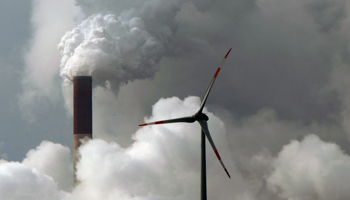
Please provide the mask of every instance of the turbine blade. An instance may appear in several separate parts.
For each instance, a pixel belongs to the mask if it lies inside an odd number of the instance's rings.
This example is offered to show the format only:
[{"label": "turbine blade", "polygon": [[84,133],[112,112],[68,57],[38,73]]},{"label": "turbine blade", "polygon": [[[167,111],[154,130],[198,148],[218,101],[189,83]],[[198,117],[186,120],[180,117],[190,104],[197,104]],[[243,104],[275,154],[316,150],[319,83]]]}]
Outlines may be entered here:
[{"label": "turbine blade", "polygon": [[153,125],[162,124],[173,123],[184,122],[189,123],[193,123],[195,120],[193,116],[188,116],[190,117],[185,117],[173,119],[166,120],[153,122],[142,124],[138,125],[141,126]]},{"label": "turbine blade", "polygon": [[227,174],[229,178],[231,178],[221,158],[211,137],[208,127],[207,122],[204,120],[199,120],[198,122],[200,123],[201,127],[208,139],[216,155],[222,166]]},{"label": "turbine blade", "polygon": [[215,81],[217,76],[225,61],[229,54],[232,49],[231,47],[230,50],[229,50],[219,66],[214,76],[211,81],[207,90],[203,99],[201,103],[200,108],[198,112],[202,112],[203,109],[207,99],[210,91]]}]

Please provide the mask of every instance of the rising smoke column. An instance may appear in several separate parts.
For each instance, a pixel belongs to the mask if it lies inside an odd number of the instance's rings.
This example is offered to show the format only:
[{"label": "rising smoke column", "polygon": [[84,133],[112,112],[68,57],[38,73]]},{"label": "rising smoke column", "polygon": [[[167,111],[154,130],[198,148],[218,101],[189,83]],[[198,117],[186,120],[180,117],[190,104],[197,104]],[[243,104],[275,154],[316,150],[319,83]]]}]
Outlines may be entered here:
[{"label": "rising smoke column", "polygon": [[32,0],[32,15],[30,20],[32,25],[33,35],[28,42],[28,46],[24,46],[25,53],[23,59],[25,63],[22,82],[23,91],[19,96],[19,107],[21,110],[25,119],[29,121],[35,121],[38,114],[43,106],[48,103],[57,103],[57,99],[59,102],[60,90],[60,85],[58,84],[61,80],[56,79],[59,71],[60,54],[57,50],[57,45],[66,31],[71,29],[75,26],[73,20],[73,15],[75,8],[71,0],[54,1],[38,0]]},{"label": "rising smoke column", "polygon": [[146,31],[144,23],[140,18],[135,17],[127,21],[124,21],[112,14],[96,14],[89,17],[71,31],[67,32],[62,38],[58,48],[62,56],[60,67],[61,67],[60,74],[66,83],[70,83],[74,76],[92,76],[94,85],[103,87],[107,86],[116,94],[118,94],[120,84],[125,84],[136,79],[143,79],[152,78],[159,69],[158,63],[161,57],[164,48],[160,42]]}]

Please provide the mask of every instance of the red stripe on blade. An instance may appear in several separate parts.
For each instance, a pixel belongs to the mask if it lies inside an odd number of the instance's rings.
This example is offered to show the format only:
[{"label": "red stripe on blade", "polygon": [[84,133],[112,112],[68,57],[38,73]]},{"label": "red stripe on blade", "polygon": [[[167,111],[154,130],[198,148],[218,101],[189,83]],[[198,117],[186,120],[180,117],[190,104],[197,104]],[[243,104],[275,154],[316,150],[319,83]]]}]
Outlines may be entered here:
[{"label": "red stripe on blade", "polygon": [[146,126],[148,124],[141,124],[138,126]]},{"label": "red stripe on blade", "polygon": [[161,124],[165,122],[163,121],[159,121],[155,122],[155,124]]},{"label": "red stripe on blade", "polygon": [[216,78],[221,68],[218,68],[214,76]]},{"label": "red stripe on blade", "polygon": [[231,47],[230,49],[226,55],[225,57],[226,59],[232,49]]},{"label": "red stripe on blade", "polygon": [[214,151],[219,160],[221,160],[221,158],[217,150]]}]

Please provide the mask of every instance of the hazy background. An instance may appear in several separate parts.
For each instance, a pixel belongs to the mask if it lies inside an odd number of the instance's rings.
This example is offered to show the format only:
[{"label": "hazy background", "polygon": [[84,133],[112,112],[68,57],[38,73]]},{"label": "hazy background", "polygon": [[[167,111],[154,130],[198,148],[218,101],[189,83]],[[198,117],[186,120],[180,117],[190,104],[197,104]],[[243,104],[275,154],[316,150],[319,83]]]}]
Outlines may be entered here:
[{"label": "hazy background", "polygon": [[[214,140],[233,179],[228,179],[210,149],[208,149],[208,192],[211,199],[349,199],[350,157],[349,139],[350,125],[349,36],[350,32],[349,3],[345,0],[299,0],[291,1],[263,0],[205,1],[171,0],[124,1],[100,0],[34,0],[17,2],[1,1],[0,34],[0,91],[2,99],[0,106],[0,178],[0,190],[9,191],[3,194],[2,199],[114,199],[197,199],[199,194],[199,126],[186,124],[139,128],[137,125],[144,122],[191,115],[196,112],[209,83],[223,57],[232,46],[231,52],[219,75],[206,104],[206,112],[210,113],[209,127]],[[80,152],[84,155],[77,173],[83,184],[73,190],[71,181],[72,119],[72,89],[70,78],[75,75],[92,75],[94,82],[93,100],[94,138],[99,138],[85,145]]]}]

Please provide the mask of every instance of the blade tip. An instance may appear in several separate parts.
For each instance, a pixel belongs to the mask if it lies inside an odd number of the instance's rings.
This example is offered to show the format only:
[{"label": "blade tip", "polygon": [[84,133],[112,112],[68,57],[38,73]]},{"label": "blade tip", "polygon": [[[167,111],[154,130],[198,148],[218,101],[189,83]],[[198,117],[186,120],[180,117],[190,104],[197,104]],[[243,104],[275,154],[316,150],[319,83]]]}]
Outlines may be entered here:
[{"label": "blade tip", "polygon": [[225,171],[230,179],[231,179],[231,177],[226,168],[225,167]]},{"label": "blade tip", "polygon": [[225,57],[226,59],[232,49],[231,47]]},{"label": "blade tip", "polygon": [[140,126],[146,126],[148,124],[139,124],[141,125],[137,125]]}]

